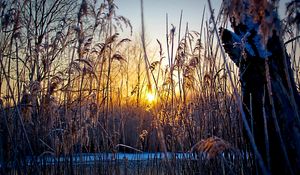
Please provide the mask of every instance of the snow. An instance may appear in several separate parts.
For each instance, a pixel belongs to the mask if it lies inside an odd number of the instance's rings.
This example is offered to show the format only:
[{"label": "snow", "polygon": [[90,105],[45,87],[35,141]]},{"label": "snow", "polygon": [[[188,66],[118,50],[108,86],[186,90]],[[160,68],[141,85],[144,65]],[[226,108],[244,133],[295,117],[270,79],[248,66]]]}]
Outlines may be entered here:
[{"label": "snow", "polygon": [[254,38],[253,37],[254,44],[256,48],[260,58],[266,58],[272,55],[271,54],[271,53],[267,51],[262,41],[262,38],[258,31],[259,29],[259,25],[256,23],[254,23],[252,18],[248,16],[245,16],[243,22],[247,27],[247,31],[246,33],[242,33],[239,35],[238,35],[235,33],[231,32],[232,38],[234,42],[234,46],[237,47],[238,47],[242,50],[244,50],[244,49],[252,56],[256,56],[253,47],[247,41],[249,36],[251,35],[250,32],[252,30],[256,31],[256,34]]},{"label": "snow", "polygon": [[[39,164],[53,165],[59,163],[63,162],[72,160],[73,165],[74,164],[92,164],[96,162],[103,161],[143,161],[158,160],[169,159],[176,160],[191,159],[195,159],[195,158],[194,154],[190,153],[170,153],[172,152],[163,153],[159,152],[161,153],[91,153],[73,154],[72,156],[56,157],[52,156],[48,156],[38,157],[36,161]],[[27,157],[27,163],[28,165],[32,165],[34,163],[32,158],[31,157]]]},{"label": "snow", "polygon": [[250,32],[248,32],[242,37],[241,37],[238,35],[232,32],[231,33],[231,34],[233,38],[234,44],[233,43],[234,47],[239,47],[241,50],[246,49],[246,50],[251,56],[255,56],[255,55],[254,51],[251,46],[247,41],[247,37],[249,36],[246,34]]},{"label": "snow", "polygon": [[[178,161],[186,161],[184,160],[190,161],[207,160],[207,154],[203,153],[197,153],[197,154],[189,152],[185,153],[174,153],[170,152],[164,153],[163,152],[151,153],[144,152],[142,153],[90,153],[74,154],[71,156],[62,156],[58,157],[51,155],[46,155],[34,158],[30,156],[26,157],[26,162],[22,162],[29,166],[33,166],[35,161],[38,165],[47,166],[51,166],[59,164],[63,164],[67,162],[70,163],[72,158],[72,165],[94,165],[98,163],[118,163],[123,164],[127,162],[135,163],[142,162],[146,164],[154,161],[157,162],[165,160]],[[231,156],[234,160],[235,158],[240,156],[249,158],[250,154],[243,152],[238,152],[234,153],[226,154]],[[5,165],[11,168],[17,166],[15,162],[11,162]],[[223,152],[220,156],[226,156]],[[0,168],[4,165],[0,162]]]},{"label": "snow", "polygon": [[[253,40],[254,40],[254,45],[255,45],[259,55],[257,55],[261,58],[266,58],[270,56],[271,54],[271,53],[267,51],[262,41],[262,38],[259,32],[259,24],[252,22],[254,21],[251,16],[247,16],[244,21],[244,23],[248,28],[248,33],[252,30],[256,31],[256,34]],[[246,44],[245,46],[247,51],[253,56],[255,56],[254,52],[251,45],[246,42]],[[249,35],[250,37],[250,34],[247,36],[245,33],[246,39]]]}]

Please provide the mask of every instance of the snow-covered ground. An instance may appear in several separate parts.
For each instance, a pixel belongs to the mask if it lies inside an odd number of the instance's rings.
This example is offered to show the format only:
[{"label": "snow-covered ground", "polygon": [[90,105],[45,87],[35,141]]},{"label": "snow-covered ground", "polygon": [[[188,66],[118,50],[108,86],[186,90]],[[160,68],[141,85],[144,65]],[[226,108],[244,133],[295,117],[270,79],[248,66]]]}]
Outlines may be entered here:
[{"label": "snow-covered ground", "polygon": [[[48,165],[54,165],[60,163],[67,162],[71,162],[72,160],[72,164],[76,165],[77,164],[92,164],[96,162],[100,162],[119,161],[117,162],[126,161],[141,161],[162,160],[174,160],[195,159],[195,156],[191,153],[173,153],[170,152],[166,153],[91,153],[73,154],[72,156],[68,156],[56,157],[51,155],[47,156],[39,157],[36,158],[36,162],[39,164]],[[34,161],[32,157],[27,157],[26,161],[28,165],[33,165]]]},{"label": "snow-covered ground", "polygon": [[[66,164],[75,166],[78,165],[92,165],[100,163],[100,164],[105,163],[109,164],[114,163],[122,164],[131,163],[143,162],[144,164],[162,161],[167,160],[174,160],[178,161],[191,160],[205,160],[207,155],[205,153],[197,154],[197,155],[189,152],[187,153],[174,153],[170,152],[164,153],[163,152],[151,153],[144,152],[142,153],[88,153],[76,154],[61,156],[45,155],[37,157],[27,157],[24,162],[20,163],[23,165],[32,166],[36,163],[37,165],[48,166],[52,166],[60,164],[61,165]],[[241,156],[245,158],[243,155],[246,154],[241,152],[236,154],[230,154],[231,159],[235,159],[236,156]],[[10,162],[4,167],[8,167],[12,168],[16,166],[16,162]],[[246,152],[247,159],[250,155]],[[0,163],[0,168],[4,166]],[[220,156],[224,156],[223,152]]]}]

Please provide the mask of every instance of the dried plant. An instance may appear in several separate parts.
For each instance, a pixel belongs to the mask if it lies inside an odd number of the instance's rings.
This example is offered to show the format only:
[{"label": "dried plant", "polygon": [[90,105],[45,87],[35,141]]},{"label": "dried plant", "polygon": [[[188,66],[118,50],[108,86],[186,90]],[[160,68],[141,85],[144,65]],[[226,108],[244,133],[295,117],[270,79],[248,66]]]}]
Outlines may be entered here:
[{"label": "dried plant", "polygon": [[[205,9],[202,16],[202,23],[200,31],[192,31],[187,23],[183,30],[183,10],[178,19],[179,25],[170,24],[166,16],[166,43],[161,43],[162,38],[157,39],[157,49],[153,52],[147,39],[145,29],[142,32],[142,39],[123,38],[124,29],[133,32],[130,20],[118,13],[118,7],[115,0],[96,1],[92,0],[73,1],[66,0],[42,1],[25,0],[11,2],[0,0],[0,149],[0,173],[5,172],[1,169],[4,164],[11,174],[29,174],[43,171],[55,174],[87,173],[85,163],[90,165],[92,174],[120,174],[118,167],[124,166],[128,168],[128,161],[120,166],[117,158],[106,163],[101,163],[106,159],[102,157],[100,162],[85,162],[84,156],[88,153],[94,154],[103,153],[118,155],[118,152],[153,152],[167,155],[179,152],[185,153],[190,151],[207,155],[205,160],[186,157],[178,162],[176,155],[163,161],[154,158],[153,165],[162,162],[161,173],[169,172],[189,174],[199,172],[206,174],[251,174],[255,168],[253,155],[249,153],[249,146],[244,137],[243,128],[235,93],[240,93],[238,74],[234,63],[225,64],[220,58],[220,47],[215,42],[213,19],[205,20]],[[225,0],[222,13],[233,15],[236,25],[247,20],[244,15],[250,15],[256,23],[260,23],[260,41],[265,42],[264,36],[268,36],[277,24],[275,18],[265,19],[276,6],[268,1]],[[245,32],[233,44],[245,53],[249,52],[248,39],[250,33]],[[297,24],[297,1],[288,5],[288,24]],[[287,36],[291,40],[286,43],[296,47],[298,40],[292,32]],[[48,154],[57,159],[49,166],[40,160],[49,160]],[[246,159],[234,152],[229,152],[233,149],[250,154]],[[27,165],[30,156],[37,159],[36,166]],[[299,69],[298,61],[292,61],[296,71]],[[147,95],[151,95],[155,100],[147,100]],[[226,25],[219,17],[216,22]],[[292,30],[290,25],[285,30]],[[207,159],[212,160],[208,166]],[[83,164],[76,162],[78,158]],[[229,151],[228,155],[222,153]],[[70,160],[68,156],[75,158]]]},{"label": "dried plant", "polygon": [[211,159],[215,158],[222,153],[227,150],[233,149],[232,148],[229,143],[222,139],[214,136],[198,142],[191,148],[191,152],[205,153],[207,159]]}]

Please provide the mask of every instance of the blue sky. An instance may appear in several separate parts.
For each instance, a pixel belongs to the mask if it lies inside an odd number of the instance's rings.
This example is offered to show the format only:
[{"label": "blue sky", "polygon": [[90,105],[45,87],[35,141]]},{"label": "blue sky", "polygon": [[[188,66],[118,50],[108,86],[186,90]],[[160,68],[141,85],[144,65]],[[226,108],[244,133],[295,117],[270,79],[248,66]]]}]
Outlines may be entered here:
[{"label": "blue sky", "polygon": [[[178,29],[180,13],[183,9],[183,19],[182,23],[184,27],[188,21],[190,30],[194,30],[199,31],[200,29],[201,19],[204,6],[206,4],[206,12],[208,12],[208,6],[206,0],[144,0],[144,9],[146,38],[152,42],[152,44],[158,39],[162,40],[165,38],[166,24],[166,13],[168,13],[169,21],[169,25],[174,24]],[[119,8],[117,13],[126,17],[130,20],[133,26],[133,34],[138,35],[141,30],[141,19],[140,0],[116,0],[116,3]],[[285,13],[285,3],[290,0],[280,0],[280,7],[279,11],[281,16]],[[217,13],[220,7],[222,0],[211,0],[213,8],[215,8]],[[208,19],[208,13],[206,13],[206,19]]]},{"label": "blue sky", "polygon": [[[146,35],[147,39],[152,42],[156,42],[156,39],[164,40],[166,31],[166,13],[168,13],[169,25],[173,24],[176,28],[177,31],[178,29],[179,22],[181,10],[183,10],[183,14],[182,25],[184,29],[188,21],[190,30],[200,30],[201,19],[204,6],[207,2],[204,0],[144,0],[144,7],[145,27]],[[116,3],[119,8],[118,13],[128,18],[131,22],[133,26],[133,33],[138,34],[141,30],[141,19],[140,0],[117,0]],[[218,1],[213,1],[214,6],[220,6],[218,5],[221,0],[216,0]]]}]

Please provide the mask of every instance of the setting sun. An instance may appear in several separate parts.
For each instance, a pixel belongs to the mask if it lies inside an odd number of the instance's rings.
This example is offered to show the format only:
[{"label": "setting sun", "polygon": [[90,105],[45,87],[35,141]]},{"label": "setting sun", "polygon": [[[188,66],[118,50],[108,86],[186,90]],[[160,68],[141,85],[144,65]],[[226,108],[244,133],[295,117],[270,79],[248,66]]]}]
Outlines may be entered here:
[{"label": "setting sun", "polygon": [[149,92],[149,94],[148,92],[146,97],[148,102],[152,103],[155,99],[155,95],[154,94]]}]

